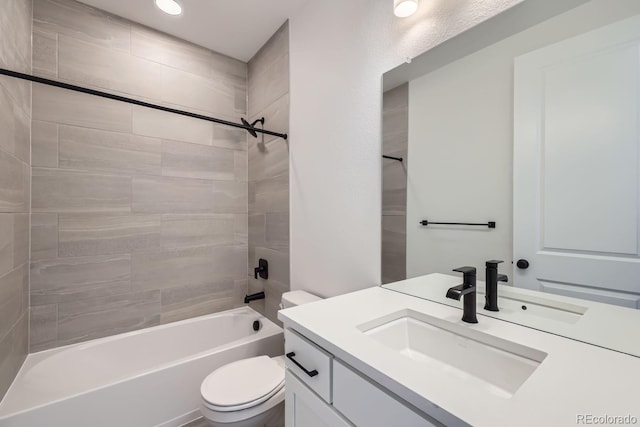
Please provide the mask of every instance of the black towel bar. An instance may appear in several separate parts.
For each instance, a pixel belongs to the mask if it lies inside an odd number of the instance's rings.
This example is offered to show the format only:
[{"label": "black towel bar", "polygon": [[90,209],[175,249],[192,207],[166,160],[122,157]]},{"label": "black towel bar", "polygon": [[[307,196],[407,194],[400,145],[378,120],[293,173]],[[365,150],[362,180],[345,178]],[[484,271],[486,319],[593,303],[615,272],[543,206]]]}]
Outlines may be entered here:
[{"label": "black towel bar", "polygon": [[422,226],[435,225],[455,225],[476,226],[480,226],[487,227],[491,229],[497,228],[496,227],[496,222],[492,221],[485,223],[473,223],[451,222],[436,222],[425,220],[423,220],[419,222]]}]

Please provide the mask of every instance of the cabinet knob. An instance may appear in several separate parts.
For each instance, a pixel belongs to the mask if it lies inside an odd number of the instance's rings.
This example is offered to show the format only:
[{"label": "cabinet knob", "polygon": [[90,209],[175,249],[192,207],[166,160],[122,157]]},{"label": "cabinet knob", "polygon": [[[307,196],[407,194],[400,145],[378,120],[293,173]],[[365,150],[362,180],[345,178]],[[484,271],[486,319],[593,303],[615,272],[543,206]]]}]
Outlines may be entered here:
[{"label": "cabinet knob", "polygon": [[530,263],[525,259],[519,259],[516,264],[516,266],[520,269],[527,269],[530,265]]}]

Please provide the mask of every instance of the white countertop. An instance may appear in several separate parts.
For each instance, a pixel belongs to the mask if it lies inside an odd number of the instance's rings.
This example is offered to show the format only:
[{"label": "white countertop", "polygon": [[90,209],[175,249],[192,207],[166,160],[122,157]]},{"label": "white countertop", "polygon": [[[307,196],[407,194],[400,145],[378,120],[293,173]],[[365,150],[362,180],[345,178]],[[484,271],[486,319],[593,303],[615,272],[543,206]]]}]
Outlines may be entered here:
[{"label": "white countertop", "polygon": [[[563,336],[633,355],[640,356],[640,333],[632,325],[640,325],[640,310],[591,301],[513,287],[509,285],[498,284],[498,298],[499,312],[491,312],[483,310],[484,302],[485,282],[477,280],[477,294],[478,313]],[[461,307],[463,303],[446,298],[447,289],[463,282],[461,277],[436,273],[384,285],[385,288],[455,307]],[[563,304],[583,308],[584,312],[575,323],[570,323],[538,317],[531,311],[522,311],[517,301],[504,299],[500,296],[537,300],[547,299]]]},{"label": "white countertop", "polygon": [[[447,425],[465,425],[494,427],[503,426],[562,427],[575,425],[579,414],[619,416],[633,415],[640,420],[640,358],[619,353],[482,315],[478,316],[479,324],[470,325],[461,321],[462,310],[378,287],[360,291],[280,311],[278,316],[288,328],[292,328],[403,399]],[[544,352],[548,355],[536,370],[512,396],[508,397],[490,392],[453,373],[404,357],[361,332],[356,326],[405,309],[409,309],[448,321]],[[629,327],[629,331],[635,333],[635,325]]]}]

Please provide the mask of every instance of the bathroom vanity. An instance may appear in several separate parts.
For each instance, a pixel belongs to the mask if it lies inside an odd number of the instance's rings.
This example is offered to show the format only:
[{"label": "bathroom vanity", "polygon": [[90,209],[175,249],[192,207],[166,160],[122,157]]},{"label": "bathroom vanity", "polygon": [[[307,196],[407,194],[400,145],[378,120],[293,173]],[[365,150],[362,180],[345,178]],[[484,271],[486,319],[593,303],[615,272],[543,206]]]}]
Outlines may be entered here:
[{"label": "bathroom vanity", "polygon": [[461,322],[461,309],[376,287],[281,311],[279,315],[285,326],[286,377],[286,426],[391,426],[559,426],[578,425],[589,417],[599,416],[640,418],[640,408],[637,402],[637,386],[640,382],[640,358],[486,316],[478,311],[478,324]]}]

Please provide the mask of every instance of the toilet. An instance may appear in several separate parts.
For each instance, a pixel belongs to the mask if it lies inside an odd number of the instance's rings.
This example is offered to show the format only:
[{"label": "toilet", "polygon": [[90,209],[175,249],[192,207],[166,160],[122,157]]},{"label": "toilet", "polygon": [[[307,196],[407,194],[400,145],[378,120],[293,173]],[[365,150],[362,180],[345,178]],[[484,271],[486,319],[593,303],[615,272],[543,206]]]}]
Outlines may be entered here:
[{"label": "toilet", "polygon": [[[205,378],[201,386],[201,413],[211,426],[216,427],[222,426],[229,427],[259,427],[276,425],[277,421],[281,418],[284,410],[285,374],[285,367],[284,356],[271,357],[267,356],[258,356],[233,362],[218,368]],[[322,299],[304,291],[292,291],[282,294],[281,308],[289,308]]]}]

